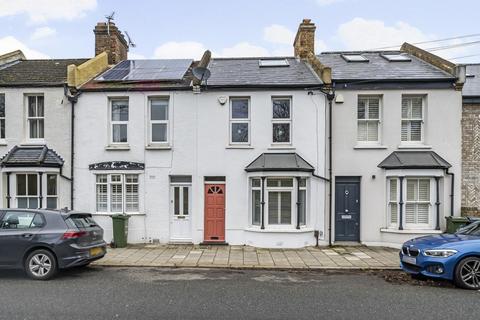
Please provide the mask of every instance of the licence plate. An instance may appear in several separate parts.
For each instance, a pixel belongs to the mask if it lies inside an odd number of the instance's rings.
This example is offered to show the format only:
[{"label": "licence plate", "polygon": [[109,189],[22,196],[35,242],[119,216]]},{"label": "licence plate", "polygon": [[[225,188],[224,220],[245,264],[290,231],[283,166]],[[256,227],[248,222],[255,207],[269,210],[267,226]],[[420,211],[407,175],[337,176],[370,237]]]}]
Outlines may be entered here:
[{"label": "licence plate", "polygon": [[405,254],[402,258],[402,260],[403,262],[416,265],[416,259],[415,257],[405,256]]},{"label": "licence plate", "polygon": [[99,247],[98,248],[94,248],[90,249],[90,256],[96,256],[102,254],[103,254],[104,251],[103,248]]}]

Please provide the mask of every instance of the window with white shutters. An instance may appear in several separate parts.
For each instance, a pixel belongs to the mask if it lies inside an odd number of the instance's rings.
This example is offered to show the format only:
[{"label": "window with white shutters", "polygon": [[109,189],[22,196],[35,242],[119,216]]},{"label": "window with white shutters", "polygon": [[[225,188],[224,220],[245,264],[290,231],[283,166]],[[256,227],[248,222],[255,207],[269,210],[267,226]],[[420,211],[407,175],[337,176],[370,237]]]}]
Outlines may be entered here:
[{"label": "window with white shutters", "polygon": [[405,221],[406,225],[426,225],[430,224],[430,208],[431,204],[430,193],[430,179],[414,178],[416,179],[408,178],[406,181],[406,190],[405,213]]},{"label": "window with white shutters", "polygon": [[96,212],[102,212],[123,213],[126,212],[139,212],[139,178],[138,174],[98,174],[96,177]]},{"label": "window with white shutters", "polygon": [[390,224],[397,224],[398,222],[398,179],[396,178],[391,178],[393,179],[389,179],[389,204],[388,202],[389,210]]},{"label": "window with white shutters", "polygon": [[357,114],[357,141],[362,142],[374,143],[378,143],[380,139],[380,97],[358,97]]},{"label": "window with white shutters", "polygon": [[424,105],[424,98],[421,96],[403,96],[402,99],[402,107],[401,114],[402,118],[401,123],[401,142],[415,142],[420,143],[423,141]]}]

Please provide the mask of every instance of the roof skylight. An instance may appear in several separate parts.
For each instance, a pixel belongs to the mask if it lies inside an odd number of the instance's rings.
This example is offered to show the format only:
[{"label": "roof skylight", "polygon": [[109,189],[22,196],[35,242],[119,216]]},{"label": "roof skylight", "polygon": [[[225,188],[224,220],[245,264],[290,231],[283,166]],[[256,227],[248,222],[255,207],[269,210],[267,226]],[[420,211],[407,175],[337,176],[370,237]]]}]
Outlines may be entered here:
[{"label": "roof skylight", "polygon": [[341,54],[342,58],[346,60],[348,62],[369,62],[369,60],[367,58],[360,54]]},{"label": "roof skylight", "polygon": [[288,67],[289,65],[289,63],[287,59],[260,59],[259,62],[259,67]]},{"label": "roof skylight", "polygon": [[383,57],[389,61],[396,62],[406,62],[411,61],[411,59],[408,55],[404,54],[382,54],[382,58]]}]

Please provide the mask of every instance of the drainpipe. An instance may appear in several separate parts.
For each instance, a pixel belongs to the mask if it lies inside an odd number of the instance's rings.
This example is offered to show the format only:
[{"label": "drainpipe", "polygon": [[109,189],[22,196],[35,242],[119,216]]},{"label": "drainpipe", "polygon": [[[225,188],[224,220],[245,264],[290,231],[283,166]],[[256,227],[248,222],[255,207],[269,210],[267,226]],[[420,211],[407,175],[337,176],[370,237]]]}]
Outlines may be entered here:
[{"label": "drainpipe", "polygon": [[455,174],[448,171],[450,170],[448,168],[444,170],[446,174],[451,176],[451,184],[450,201],[450,216],[454,216],[454,186]]},{"label": "drainpipe", "polygon": [[332,123],[332,115],[333,107],[332,109],[333,100],[335,97],[334,86],[329,88],[327,92],[322,91],[326,96],[328,101],[329,107],[329,114],[328,123],[329,127],[328,138],[328,151],[327,149],[328,157],[328,174],[329,186],[328,203],[329,223],[328,230],[329,236],[328,234],[329,240],[329,246],[332,246],[332,225],[333,213],[332,196],[333,190],[332,163],[333,165],[332,156]]},{"label": "drainpipe", "polygon": [[75,147],[74,143],[75,139],[74,140],[75,134],[75,105],[78,101],[78,97],[81,95],[81,91],[75,91],[73,95],[68,93],[68,87],[69,86],[65,85],[64,89],[66,97],[71,104],[71,159],[70,166],[71,164],[70,181],[70,200],[71,210],[74,210],[74,165]]}]

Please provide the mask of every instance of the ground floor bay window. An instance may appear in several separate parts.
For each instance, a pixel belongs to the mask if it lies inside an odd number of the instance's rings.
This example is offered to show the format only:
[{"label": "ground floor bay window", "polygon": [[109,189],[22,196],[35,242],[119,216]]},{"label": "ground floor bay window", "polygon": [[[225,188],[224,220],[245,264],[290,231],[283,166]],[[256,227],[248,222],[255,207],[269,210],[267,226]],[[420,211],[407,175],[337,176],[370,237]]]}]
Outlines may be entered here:
[{"label": "ground floor bay window", "polygon": [[274,229],[283,227],[300,229],[300,227],[305,225],[307,220],[307,178],[303,177],[254,177],[250,179],[251,195],[251,225],[258,226],[263,229],[268,228]]},{"label": "ground floor bay window", "polygon": [[398,177],[391,177],[387,179],[388,199],[388,219],[389,227],[400,230],[417,229],[439,229],[439,185],[440,177],[417,177],[402,176]]}]

